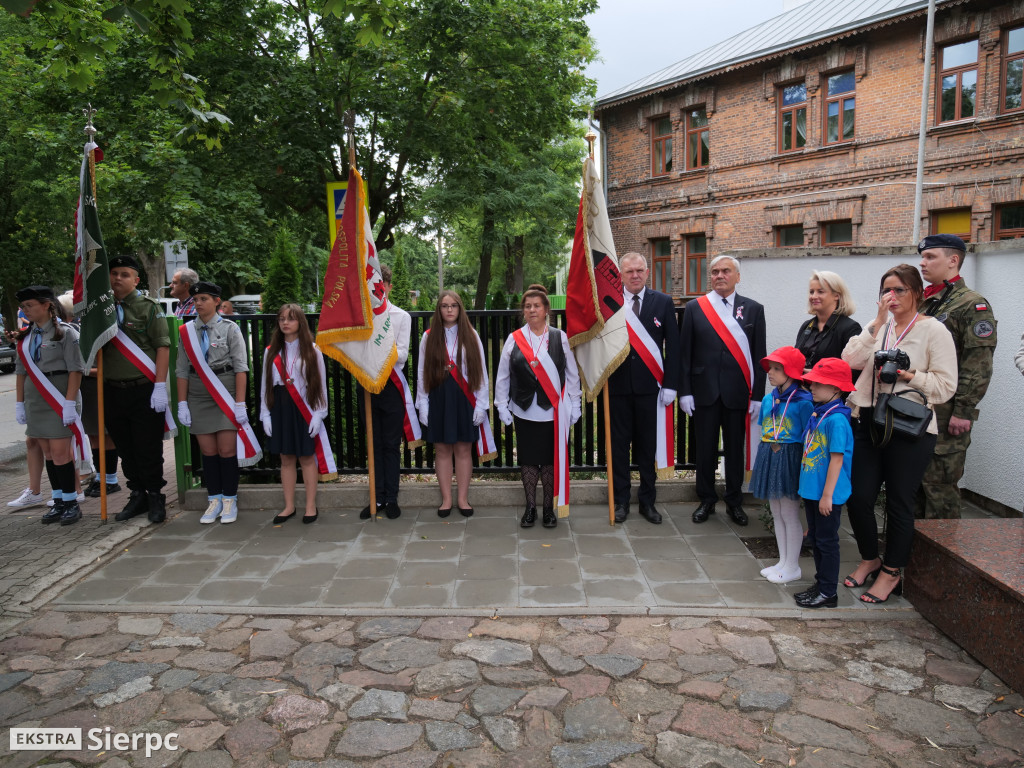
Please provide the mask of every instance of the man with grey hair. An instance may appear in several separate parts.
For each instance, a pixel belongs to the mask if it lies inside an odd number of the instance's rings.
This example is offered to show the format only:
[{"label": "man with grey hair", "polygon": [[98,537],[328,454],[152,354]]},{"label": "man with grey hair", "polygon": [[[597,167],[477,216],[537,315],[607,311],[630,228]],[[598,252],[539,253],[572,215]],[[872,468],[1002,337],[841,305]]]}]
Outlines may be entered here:
[{"label": "man with grey hair", "polygon": [[728,514],[737,525],[747,526],[748,519],[741,505],[749,415],[759,409],[765,386],[766,374],[760,363],[766,355],[766,329],[763,305],[734,291],[740,280],[739,261],[730,255],[719,255],[709,265],[711,292],[687,304],[681,327],[681,345],[680,408],[693,419],[696,442],[696,488],[700,503],[692,516],[693,523],[704,523],[714,511],[717,500],[715,477],[720,433],[724,451],[726,492],[724,496]]},{"label": "man with grey hair", "polygon": [[190,294],[191,287],[199,282],[199,277],[196,271],[186,267],[176,272],[173,276],[169,286],[169,292],[172,297],[177,299],[179,303],[175,310],[176,317],[183,319],[197,315],[193,298]]}]

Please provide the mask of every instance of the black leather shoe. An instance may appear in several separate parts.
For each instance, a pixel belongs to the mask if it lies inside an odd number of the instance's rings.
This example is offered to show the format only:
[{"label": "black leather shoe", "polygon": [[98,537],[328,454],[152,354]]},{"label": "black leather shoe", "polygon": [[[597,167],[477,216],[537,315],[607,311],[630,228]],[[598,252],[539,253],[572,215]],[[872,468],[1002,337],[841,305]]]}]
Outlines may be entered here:
[{"label": "black leather shoe", "polygon": [[[371,509],[369,505],[367,505],[360,511],[359,516],[359,520],[366,520],[371,518]],[[379,514],[383,505],[377,505],[378,509],[377,510]]]},{"label": "black leather shoe", "polygon": [[60,519],[60,526],[70,525],[81,519],[82,515],[77,501],[70,501],[63,504],[63,514]]},{"label": "black leather shoe", "polygon": [[741,506],[737,505],[727,505],[727,512],[729,517],[739,526],[747,526],[749,521],[747,516]]},{"label": "black leather shoe", "polygon": [[552,507],[543,507],[542,524],[544,528],[555,528],[557,525],[557,517]]},{"label": "black leather shoe", "polygon": [[136,490],[132,490],[128,501],[122,511],[115,515],[115,521],[126,521],[138,515],[148,511],[149,504],[147,495],[144,491]]},{"label": "black leather shoe", "polygon": [[530,528],[535,525],[537,518],[537,511],[535,506],[527,507],[521,518],[520,525],[523,528]]},{"label": "black leather shoe", "polygon": [[148,518],[150,522],[156,524],[165,522],[166,518],[166,509],[165,504],[166,498],[164,494],[157,492],[147,492],[148,502]]},{"label": "black leather shoe", "polygon": [[94,478],[84,491],[84,496],[92,498],[97,498],[101,496],[101,482]]},{"label": "black leather shoe", "polygon": [[662,517],[653,504],[640,504],[639,509],[640,515],[653,524],[662,524]]},{"label": "black leather shoe", "polygon": [[401,510],[397,502],[390,502],[384,505],[384,513],[388,519],[397,519],[401,514]]},{"label": "black leather shoe", "polygon": [[616,504],[614,510],[614,523],[623,523],[627,518],[629,514],[629,509],[628,505],[620,505]]},{"label": "black leather shoe", "polygon": [[699,524],[707,521],[709,516],[715,513],[715,504],[712,502],[702,502],[692,514],[692,521]]},{"label": "black leather shoe", "polygon": [[437,513],[438,517],[442,518],[446,518],[450,515],[452,511],[452,507],[450,506],[446,508],[438,508]]},{"label": "black leather shoe", "polygon": [[836,608],[838,603],[838,594],[827,597],[819,593],[815,596],[802,601],[797,601],[797,605],[803,608],[813,609],[820,608]]},{"label": "black leather shoe", "polygon": [[109,495],[118,492],[122,491],[122,487],[116,482],[114,483],[107,483],[106,488],[106,493]]},{"label": "black leather shoe", "polygon": [[805,601],[817,597],[820,593],[816,584],[808,589],[793,595],[794,599],[798,605]]},{"label": "black leather shoe", "polygon": [[53,505],[41,518],[41,523],[45,525],[49,524],[58,523],[62,518],[64,511],[64,503],[62,500],[56,499]]}]

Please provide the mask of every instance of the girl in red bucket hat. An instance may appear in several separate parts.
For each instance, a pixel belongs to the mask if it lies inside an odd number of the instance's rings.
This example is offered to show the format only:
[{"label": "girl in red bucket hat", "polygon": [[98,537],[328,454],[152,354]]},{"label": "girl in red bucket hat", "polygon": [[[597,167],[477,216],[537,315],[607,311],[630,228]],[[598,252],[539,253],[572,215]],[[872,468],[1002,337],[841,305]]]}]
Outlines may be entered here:
[{"label": "girl in red bucket hat", "polygon": [[775,583],[783,583],[799,578],[801,573],[798,561],[803,535],[803,528],[800,516],[799,482],[803,435],[813,408],[810,393],[800,387],[805,361],[803,353],[791,346],[778,348],[760,361],[773,388],[762,400],[760,412],[761,437],[751,478],[750,491],[755,497],[767,500],[772,514],[780,558],[778,563],[761,570],[761,575]]}]

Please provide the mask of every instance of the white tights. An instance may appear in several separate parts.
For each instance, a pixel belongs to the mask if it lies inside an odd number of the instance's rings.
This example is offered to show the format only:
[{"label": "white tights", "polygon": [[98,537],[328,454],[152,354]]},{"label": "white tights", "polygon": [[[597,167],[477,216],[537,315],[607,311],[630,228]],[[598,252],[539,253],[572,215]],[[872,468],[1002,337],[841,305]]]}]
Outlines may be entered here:
[{"label": "white tights", "polygon": [[775,567],[780,573],[791,573],[799,568],[799,558],[803,537],[803,526],[800,513],[801,509],[801,504],[800,500],[783,497],[769,499],[770,508],[774,521],[774,529],[781,560]]}]

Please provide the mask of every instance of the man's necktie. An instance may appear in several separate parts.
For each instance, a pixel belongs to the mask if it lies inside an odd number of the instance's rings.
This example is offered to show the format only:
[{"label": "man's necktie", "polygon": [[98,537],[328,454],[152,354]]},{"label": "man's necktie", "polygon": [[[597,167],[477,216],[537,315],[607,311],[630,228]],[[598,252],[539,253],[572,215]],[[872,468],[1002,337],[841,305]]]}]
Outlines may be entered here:
[{"label": "man's necktie", "polygon": [[200,342],[201,350],[205,360],[208,358],[208,353],[210,345],[208,334],[208,325],[201,326],[202,333]]},{"label": "man's necktie", "polygon": [[33,328],[32,337],[30,344],[30,353],[33,360],[38,363],[41,358],[42,334],[42,329],[38,328]]},{"label": "man's necktie", "polygon": [[632,311],[638,318],[640,315],[641,304],[639,294],[633,294],[632,305]]}]

